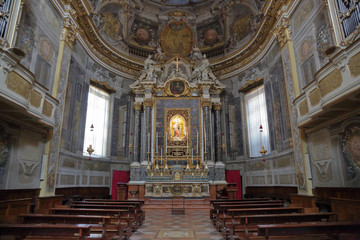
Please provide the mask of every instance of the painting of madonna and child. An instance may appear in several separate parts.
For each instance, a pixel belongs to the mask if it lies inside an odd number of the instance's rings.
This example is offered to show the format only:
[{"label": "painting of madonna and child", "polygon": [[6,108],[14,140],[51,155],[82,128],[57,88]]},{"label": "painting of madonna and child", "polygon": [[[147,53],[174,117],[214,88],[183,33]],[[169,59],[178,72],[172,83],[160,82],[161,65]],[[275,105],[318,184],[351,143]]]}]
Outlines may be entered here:
[{"label": "painting of madonna and child", "polygon": [[171,140],[174,141],[183,141],[186,139],[187,135],[187,131],[186,122],[183,116],[179,115],[174,115],[170,120],[170,132]]}]

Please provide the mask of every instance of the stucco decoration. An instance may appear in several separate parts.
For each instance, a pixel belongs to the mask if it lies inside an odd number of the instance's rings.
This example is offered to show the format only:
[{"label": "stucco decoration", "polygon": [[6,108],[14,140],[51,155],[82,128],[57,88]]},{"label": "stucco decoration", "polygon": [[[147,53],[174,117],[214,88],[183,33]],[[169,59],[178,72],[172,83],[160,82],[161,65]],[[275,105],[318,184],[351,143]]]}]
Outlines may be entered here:
[{"label": "stucco decoration", "polygon": [[343,155],[343,159],[345,164],[345,174],[346,172],[345,180],[352,182],[359,182],[360,180],[360,126],[360,122],[357,121],[348,125],[347,125],[341,139],[341,150]]}]

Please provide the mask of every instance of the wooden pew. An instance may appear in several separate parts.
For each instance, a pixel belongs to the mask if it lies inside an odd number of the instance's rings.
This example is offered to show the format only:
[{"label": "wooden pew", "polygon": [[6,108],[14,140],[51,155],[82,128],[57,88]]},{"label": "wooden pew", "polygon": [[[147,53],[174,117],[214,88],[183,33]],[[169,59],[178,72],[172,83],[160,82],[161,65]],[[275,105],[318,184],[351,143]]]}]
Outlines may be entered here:
[{"label": "wooden pew", "polygon": [[249,208],[235,209],[227,209],[227,213],[222,219],[218,220],[216,227],[220,232],[227,232],[227,228],[225,224],[230,223],[234,224],[239,221],[240,216],[245,215],[255,215],[272,214],[276,214],[297,213],[301,213],[303,212],[303,208],[299,207],[275,207],[273,208]]},{"label": "wooden pew", "polygon": [[84,204],[98,205],[100,209],[102,207],[100,206],[107,205],[113,206],[118,205],[131,205],[135,206],[135,209],[136,213],[139,217],[139,225],[143,225],[142,224],[145,219],[145,211],[143,211],[142,207],[143,201],[134,201],[136,200],[130,201],[123,201],[117,200],[119,201],[75,201],[71,203],[70,206],[72,206],[71,204],[77,204],[75,205]]},{"label": "wooden pew", "polygon": [[61,224],[0,224],[0,236],[15,236],[19,239],[24,239],[28,236],[47,236],[52,237],[50,239],[63,239],[61,240],[70,239],[86,239],[86,236],[90,236],[90,225],[80,224],[71,225]]},{"label": "wooden pew", "polygon": [[296,214],[292,213],[290,214],[276,214],[254,215],[245,215],[239,216],[238,222],[233,223],[229,224],[226,224],[223,234],[225,237],[230,236],[230,239],[234,239],[235,236],[248,238],[250,232],[257,232],[257,224],[266,224],[289,223],[293,223],[298,222],[296,223],[307,222],[320,222],[324,221],[328,222],[332,222],[337,220],[337,213],[298,213]]},{"label": "wooden pew", "polygon": [[137,225],[137,227],[141,225],[142,223],[142,215],[144,214],[137,212],[139,211],[136,206],[132,205],[125,205],[127,204],[121,205],[108,205],[88,204],[70,204],[70,207],[73,208],[78,208],[97,209],[125,209],[127,210],[128,218],[132,218],[136,221],[132,222]]},{"label": "wooden pew", "polygon": [[227,210],[230,209],[242,209],[261,208],[276,208],[283,207],[283,203],[262,203],[260,204],[238,204],[224,205],[220,205],[217,207],[217,211],[215,217],[215,226],[218,230],[219,229],[223,227],[227,220],[231,220],[231,216],[227,214]]},{"label": "wooden pew", "polygon": [[32,199],[30,198],[23,198],[25,199],[20,199],[8,200],[0,201],[0,223],[16,223],[17,217],[20,214],[30,213],[30,208],[32,203]]},{"label": "wooden pew", "polygon": [[35,197],[35,213],[48,213],[50,208],[55,207],[59,205],[62,205],[63,197],[62,195],[59,195],[55,196],[49,196],[39,197]]},{"label": "wooden pew", "polygon": [[111,239],[116,236],[121,240],[123,236],[123,232],[120,227],[111,223],[111,216],[84,215],[71,215],[49,214],[23,214],[19,215],[18,222],[24,224],[37,224],[41,223],[56,224],[89,224],[91,227],[91,232],[100,233],[102,239],[110,238]]},{"label": "wooden pew", "polygon": [[213,222],[214,226],[215,224],[216,217],[221,213],[221,211],[220,206],[231,205],[242,205],[265,204],[278,203],[282,203],[282,205],[284,204],[282,200],[268,200],[262,201],[264,200],[261,200],[257,201],[248,201],[244,202],[232,201],[222,201],[216,202],[212,204],[212,208],[210,210],[210,218]]},{"label": "wooden pew", "polygon": [[51,214],[74,215],[97,215],[112,216],[114,220],[113,223],[119,225],[117,226],[121,226],[121,230],[122,230],[124,235],[127,236],[131,235],[131,232],[135,232],[138,227],[137,223],[135,223],[134,219],[130,218],[129,212],[125,209],[97,209],[77,208],[51,208],[50,211]]},{"label": "wooden pew", "polygon": [[[312,237],[313,240],[316,235],[326,235],[334,239],[338,239],[339,235],[346,233],[353,234],[357,237],[354,239],[358,239],[360,236],[360,222],[327,222],[325,223],[319,222],[315,223],[308,223],[286,224],[278,224],[258,225],[258,230],[257,235],[262,237],[262,239],[279,239],[279,237],[289,236],[289,237],[297,239],[306,239]],[[255,239],[260,239],[259,237]],[[298,236],[299,238],[295,237]]]}]

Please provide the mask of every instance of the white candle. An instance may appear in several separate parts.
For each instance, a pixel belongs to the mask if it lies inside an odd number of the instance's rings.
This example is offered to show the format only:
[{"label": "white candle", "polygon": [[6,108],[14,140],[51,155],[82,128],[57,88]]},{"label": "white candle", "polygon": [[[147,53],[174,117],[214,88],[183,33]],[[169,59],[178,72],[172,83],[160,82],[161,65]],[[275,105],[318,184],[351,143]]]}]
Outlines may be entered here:
[{"label": "white candle", "polygon": [[165,140],[164,138],[165,142],[165,155],[167,152],[167,131],[165,134]]},{"label": "white candle", "polygon": [[198,154],[199,152],[199,142],[198,144],[199,140],[198,131],[197,132],[197,141],[196,150]]},{"label": "white candle", "polygon": [[206,129],[204,129],[204,147],[206,153]]},{"label": "white candle", "polygon": [[160,163],[162,166],[162,147],[161,150],[161,163]]},{"label": "white candle", "polygon": [[156,153],[158,153],[158,144],[159,146],[158,139],[158,133],[156,133]]},{"label": "white candle", "polygon": [[193,158],[193,147],[192,150],[192,165],[194,165]]},{"label": "white candle", "polygon": [[150,133],[148,133],[148,152],[150,152]]}]

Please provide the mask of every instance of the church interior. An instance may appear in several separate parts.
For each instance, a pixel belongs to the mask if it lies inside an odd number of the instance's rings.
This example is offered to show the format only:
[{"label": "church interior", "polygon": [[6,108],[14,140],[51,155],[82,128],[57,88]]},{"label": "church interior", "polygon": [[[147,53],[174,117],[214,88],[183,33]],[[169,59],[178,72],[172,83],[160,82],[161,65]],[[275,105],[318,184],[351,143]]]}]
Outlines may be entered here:
[{"label": "church interior", "polygon": [[0,0],[0,239],[315,239],[360,239],[360,0],[83,0]]}]

